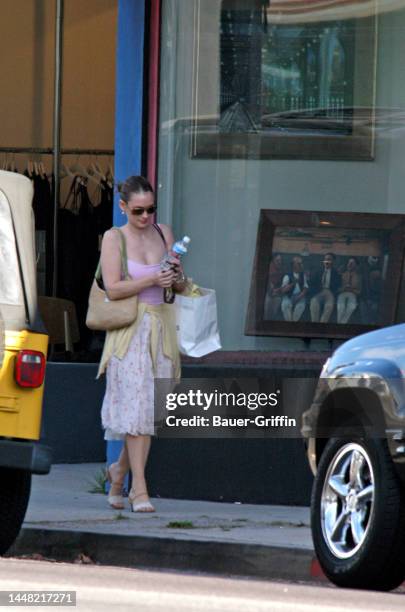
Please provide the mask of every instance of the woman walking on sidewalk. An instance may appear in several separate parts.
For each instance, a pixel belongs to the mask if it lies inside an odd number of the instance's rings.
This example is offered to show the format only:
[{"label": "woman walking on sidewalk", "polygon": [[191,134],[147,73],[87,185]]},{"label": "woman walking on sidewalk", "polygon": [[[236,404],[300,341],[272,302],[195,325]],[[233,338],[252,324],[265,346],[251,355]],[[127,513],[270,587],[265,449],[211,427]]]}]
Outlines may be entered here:
[{"label": "woman walking on sidewalk", "polygon": [[[112,508],[121,509],[125,506],[122,493],[125,476],[130,469],[132,473],[132,487],[129,493],[129,499],[133,512],[153,512],[154,508],[150,502],[145,477],[145,470],[154,428],[154,378],[180,378],[180,368],[173,305],[164,303],[164,289],[173,286],[177,292],[185,288],[184,276],[179,262],[174,270],[161,271],[160,262],[173,243],[173,235],[169,226],[153,224],[155,209],[153,188],[144,177],[132,176],[119,186],[121,213],[127,216],[127,222],[120,230],[112,228],[104,235],[101,253],[101,262],[103,282],[109,299],[116,300],[138,294],[138,313],[135,322],[126,328],[107,332],[99,373],[107,372],[106,391],[102,407],[102,423],[108,439],[124,438],[125,442],[118,461],[108,466],[107,475],[111,484],[108,500]],[[126,243],[129,280],[122,280],[119,230],[123,235]]]}]

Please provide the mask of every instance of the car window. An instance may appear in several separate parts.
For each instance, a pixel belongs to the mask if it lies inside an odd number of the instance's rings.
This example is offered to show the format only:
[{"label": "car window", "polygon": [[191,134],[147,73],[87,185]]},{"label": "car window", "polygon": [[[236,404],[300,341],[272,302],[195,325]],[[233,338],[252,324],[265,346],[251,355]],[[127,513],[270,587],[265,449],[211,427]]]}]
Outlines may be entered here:
[{"label": "car window", "polygon": [[17,249],[11,214],[10,205],[4,193],[0,191],[0,304],[15,305],[23,305],[23,295],[21,277],[18,262]]},{"label": "car window", "polygon": [[4,356],[5,338],[5,333],[3,316],[0,310],[0,368],[2,364]]}]

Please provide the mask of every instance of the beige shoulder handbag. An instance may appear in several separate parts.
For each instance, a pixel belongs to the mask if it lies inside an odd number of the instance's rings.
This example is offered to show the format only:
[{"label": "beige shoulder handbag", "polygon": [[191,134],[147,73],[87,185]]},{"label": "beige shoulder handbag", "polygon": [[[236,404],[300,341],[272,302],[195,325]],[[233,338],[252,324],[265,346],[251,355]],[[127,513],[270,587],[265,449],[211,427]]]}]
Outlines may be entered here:
[{"label": "beige shoulder handbag", "polygon": [[[138,295],[116,300],[109,300],[105,291],[99,284],[102,278],[101,267],[101,262],[99,262],[93,283],[90,291],[88,309],[86,320],[87,327],[93,330],[114,330],[129,326],[135,321],[137,315],[138,303]],[[121,242],[120,246],[122,279],[128,279],[128,273],[127,256],[125,236],[119,228],[115,228],[119,233]]]}]

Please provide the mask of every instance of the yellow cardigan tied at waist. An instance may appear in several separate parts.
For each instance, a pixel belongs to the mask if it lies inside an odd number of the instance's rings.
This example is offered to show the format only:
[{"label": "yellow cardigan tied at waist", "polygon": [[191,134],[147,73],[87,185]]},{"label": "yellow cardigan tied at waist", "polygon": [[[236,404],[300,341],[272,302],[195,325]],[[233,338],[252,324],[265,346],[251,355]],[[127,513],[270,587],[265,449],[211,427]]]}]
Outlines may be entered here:
[{"label": "yellow cardigan tied at waist", "polygon": [[155,305],[139,302],[137,316],[134,322],[129,326],[118,330],[107,331],[104,347],[98,371],[97,378],[105,372],[108,363],[112,356],[123,359],[127,353],[131,341],[140,323],[143,319],[145,313],[151,314],[151,327],[150,350],[154,373],[156,373],[157,356],[159,344],[159,321],[162,332],[162,342],[163,354],[173,362],[173,378],[180,379],[180,358],[178,348],[176,327],[175,312],[173,304],[166,304],[166,303]]}]

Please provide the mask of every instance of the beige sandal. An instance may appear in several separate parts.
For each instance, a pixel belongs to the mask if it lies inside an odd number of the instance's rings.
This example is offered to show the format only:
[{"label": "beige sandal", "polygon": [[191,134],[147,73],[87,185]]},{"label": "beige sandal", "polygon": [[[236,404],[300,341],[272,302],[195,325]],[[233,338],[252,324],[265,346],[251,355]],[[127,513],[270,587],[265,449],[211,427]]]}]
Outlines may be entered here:
[{"label": "beige sandal", "polygon": [[110,506],[114,509],[121,510],[125,507],[124,503],[124,499],[122,495],[111,495],[111,488],[120,486],[122,491],[123,486],[123,482],[114,481],[111,472],[111,467],[117,463],[113,463],[107,468],[106,473],[107,479],[110,485],[110,488],[107,500]]},{"label": "beige sandal", "polygon": [[132,488],[128,496],[129,501],[133,512],[149,513],[156,512],[154,507],[149,500],[141,502],[135,503],[136,499],[144,495],[148,495],[147,491],[145,490],[137,495],[133,495],[133,491]]}]

